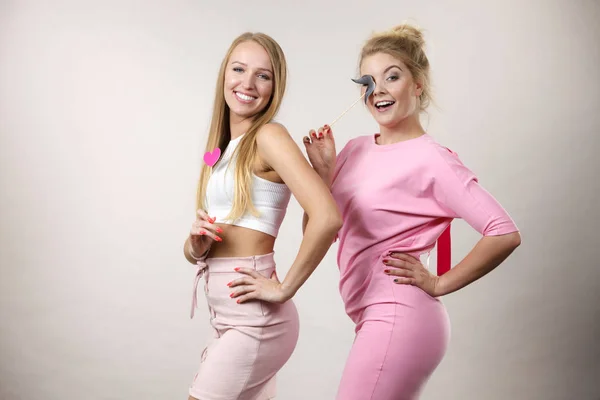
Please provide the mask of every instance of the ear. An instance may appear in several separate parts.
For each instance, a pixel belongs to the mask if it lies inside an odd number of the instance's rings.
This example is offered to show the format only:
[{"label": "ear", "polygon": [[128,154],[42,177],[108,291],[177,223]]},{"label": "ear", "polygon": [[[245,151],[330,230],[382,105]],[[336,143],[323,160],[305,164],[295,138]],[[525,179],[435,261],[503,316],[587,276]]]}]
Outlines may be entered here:
[{"label": "ear", "polygon": [[422,82],[418,81],[416,81],[415,84],[415,95],[416,97],[420,97],[423,92],[423,86]]}]

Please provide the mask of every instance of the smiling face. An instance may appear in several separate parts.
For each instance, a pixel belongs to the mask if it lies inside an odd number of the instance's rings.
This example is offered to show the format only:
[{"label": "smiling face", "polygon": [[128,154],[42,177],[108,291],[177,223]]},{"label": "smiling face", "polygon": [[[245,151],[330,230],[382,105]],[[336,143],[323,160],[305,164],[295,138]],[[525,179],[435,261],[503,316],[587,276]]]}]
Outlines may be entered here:
[{"label": "smiling face", "polygon": [[226,67],[224,79],[224,97],[232,115],[244,119],[251,118],[266,108],[273,94],[273,70],[271,60],[266,50],[260,45],[252,40],[241,43],[235,47],[230,56]]},{"label": "smiling face", "polygon": [[360,74],[373,76],[376,86],[374,91],[367,102],[369,110],[379,125],[388,128],[396,126],[406,118],[412,116],[418,116],[420,108],[419,103],[419,97],[422,92],[422,85],[414,81],[411,73],[405,64],[401,60],[383,52],[379,52],[366,57],[362,60]]}]

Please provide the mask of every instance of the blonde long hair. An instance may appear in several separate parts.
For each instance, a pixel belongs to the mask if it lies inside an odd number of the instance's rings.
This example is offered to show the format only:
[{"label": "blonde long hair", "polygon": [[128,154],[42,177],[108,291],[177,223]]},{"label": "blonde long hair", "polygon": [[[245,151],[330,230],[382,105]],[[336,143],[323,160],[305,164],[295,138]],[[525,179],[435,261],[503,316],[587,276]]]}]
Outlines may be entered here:
[{"label": "blonde long hair", "polygon": [[[266,34],[246,32],[235,39],[229,48],[221,64],[217,81],[212,118],[205,152],[212,151],[218,146],[223,154],[231,138],[230,125],[230,111],[224,96],[224,87],[225,73],[230,56],[238,44],[248,41],[253,41],[262,46],[269,55],[273,70],[273,89],[271,97],[265,108],[254,116],[252,124],[241,140],[236,150],[237,161],[235,167],[234,199],[232,208],[226,219],[234,220],[240,217],[248,210],[254,215],[258,214],[253,204],[251,196],[253,171],[257,154],[256,136],[258,131],[275,117],[280,107],[286,89],[287,71],[287,65],[284,53],[276,41]],[[206,210],[206,188],[213,168],[203,163],[200,175],[197,192],[197,208]]]}]

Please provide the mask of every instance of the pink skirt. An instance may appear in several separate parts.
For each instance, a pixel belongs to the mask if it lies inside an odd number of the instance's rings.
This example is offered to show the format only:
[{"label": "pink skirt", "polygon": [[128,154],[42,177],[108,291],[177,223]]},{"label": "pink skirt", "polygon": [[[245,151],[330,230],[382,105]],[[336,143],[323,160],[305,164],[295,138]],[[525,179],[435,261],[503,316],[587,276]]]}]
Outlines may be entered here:
[{"label": "pink skirt", "polygon": [[255,301],[239,304],[230,295],[232,291],[226,284],[245,275],[233,271],[237,267],[251,268],[268,278],[275,271],[274,252],[265,255],[246,257],[210,258],[198,262],[199,269],[194,288],[194,299],[192,314],[195,307],[196,288],[200,278],[204,274],[205,282],[204,288],[213,332],[213,336],[201,355],[200,367],[189,390],[190,396],[203,400],[265,400],[275,398],[275,375],[292,355],[298,340],[299,324],[298,314],[294,303],[290,300],[282,304]]}]

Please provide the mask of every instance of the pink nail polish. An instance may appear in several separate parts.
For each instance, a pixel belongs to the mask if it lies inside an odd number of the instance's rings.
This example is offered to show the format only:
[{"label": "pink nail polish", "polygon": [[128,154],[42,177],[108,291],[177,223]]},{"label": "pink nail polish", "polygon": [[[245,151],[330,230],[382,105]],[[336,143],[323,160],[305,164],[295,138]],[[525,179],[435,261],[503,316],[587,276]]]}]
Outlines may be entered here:
[{"label": "pink nail polish", "polygon": [[233,298],[234,296],[233,292],[232,294],[231,292],[230,297]]},{"label": "pink nail polish", "polygon": [[217,236],[215,239],[217,242],[222,242],[222,238],[221,238]]},{"label": "pink nail polish", "polygon": [[230,282],[228,283],[227,284],[228,287],[231,286],[232,282]]},{"label": "pink nail polish", "polygon": [[239,266],[238,268],[234,268],[234,272],[235,270],[236,272],[240,270]]},{"label": "pink nail polish", "polygon": [[385,273],[389,273],[391,271],[389,269],[385,269],[384,271]]},{"label": "pink nail polish", "polygon": [[240,300],[239,299],[236,301],[239,305],[240,304]]}]

